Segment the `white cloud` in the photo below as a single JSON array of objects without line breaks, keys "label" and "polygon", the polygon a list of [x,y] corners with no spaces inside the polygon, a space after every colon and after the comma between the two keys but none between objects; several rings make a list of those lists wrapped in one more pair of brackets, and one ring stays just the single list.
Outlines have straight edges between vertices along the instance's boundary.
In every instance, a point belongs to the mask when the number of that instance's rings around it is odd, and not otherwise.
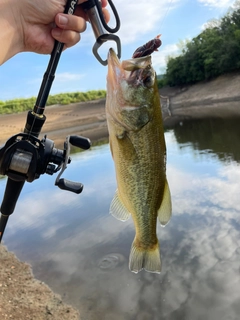
[{"label": "white cloud", "polygon": [[[223,215],[226,222],[232,219],[240,223],[240,216],[235,214],[240,211],[239,197],[238,192],[239,188],[240,168],[239,166],[225,167],[218,170],[217,176],[213,176],[206,174],[203,176],[198,176],[190,172],[183,171],[170,164],[168,166],[168,179],[171,192],[174,197],[174,202],[178,204],[174,209],[174,215],[179,215],[186,213],[190,215],[194,215],[196,214],[204,216],[211,213],[211,217],[217,218],[222,215]],[[202,203],[209,203],[203,206]]]},{"label": "white cloud", "polygon": [[155,70],[158,75],[159,71],[164,72],[166,67],[167,61],[168,56],[174,56],[178,54],[179,53],[179,49],[177,45],[175,44],[170,44],[172,45],[167,45],[162,48],[160,46],[159,52],[154,52],[152,55],[152,63]]},{"label": "white cloud", "polygon": [[86,76],[83,74],[76,74],[68,72],[64,72],[62,73],[58,73],[56,77],[56,79],[57,81],[63,83],[61,82],[66,82],[78,80],[79,80]]},{"label": "white cloud", "polygon": [[205,23],[200,27],[201,31],[206,30],[204,29],[210,28],[219,27],[221,22],[219,19],[213,19]]},{"label": "white cloud", "polygon": [[[126,2],[125,0],[115,0],[114,4],[116,8],[121,21],[121,25],[120,29],[117,33],[121,40],[122,46],[133,42],[139,39],[144,35],[154,30],[157,26],[161,26],[170,11],[174,9],[181,0],[150,0],[146,1],[144,0],[140,0],[136,3],[134,0]],[[94,38],[93,33],[91,29],[90,24],[87,24],[87,30],[82,34],[81,41],[75,47],[92,46],[94,42]],[[111,18],[109,24],[110,27],[115,27],[115,19],[110,7],[108,5],[108,9],[111,15]]]},{"label": "white cloud", "polygon": [[121,28],[118,34],[120,37],[123,44],[125,44],[133,42],[137,39],[141,38],[141,36],[155,29],[157,25],[161,23],[167,14],[175,7],[179,0],[171,0],[173,1],[165,0],[160,1],[158,0],[149,0],[147,1],[143,0],[127,2],[127,4],[125,0],[116,0],[115,3],[117,9],[121,20]]},{"label": "white cloud", "polygon": [[[79,80],[85,77],[87,75],[78,73],[62,72],[64,73],[56,73],[55,77],[55,81],[54,82],[62,83]],[[42,81],[42,77],[37,77],[33,79],[30,79],[28,82],[28,84],[34,85],[32,84],[40,84]]]},{"label": "white cloud", "polygon": [[225,8],[230,6],[236,1],[230,0],[199,0],[197,1],[201,3],[205,6],[221,8]]},{"label": "white cloud", "polygon": [[56,73],[55,80],[52,87],[51,92],[53,94],[55,94],[61,92],[66,92],[81,91],[79,90],[84,91],[83,85],[83,81],[81,80],[87,75],[79,73],[64,72],[62,73]]}]

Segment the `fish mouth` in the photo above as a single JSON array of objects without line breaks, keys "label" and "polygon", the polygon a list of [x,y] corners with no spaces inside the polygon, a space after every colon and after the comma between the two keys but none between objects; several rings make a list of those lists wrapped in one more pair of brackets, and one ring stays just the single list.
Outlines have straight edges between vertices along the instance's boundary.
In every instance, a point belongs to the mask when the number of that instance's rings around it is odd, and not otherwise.
[{"label": "fish mouth", "polygon": [[112,85],[115,89],[119,82],[120,78],[122,79],[124,75],[124,72],[122,68],[121,63],[117,55],[113,49],[111,47],[108,54],[108,73],[107,77],[108,79],[108,83]]},{"label": "fish mouth", "polygon": [[141,69],[145,69],[151,66],[151,56],[146,56],[138,58],[133,58],[126,60],[120,61],[117,55],[111,47],[108,54],[108,81],[115,89],[119,85],[122,80],[126,80],[128,82],[132,76],[133,72]]},{"label": "fish mouth", "polygon": [[111,48],[109,49],[108,58],[108,65],[112,66],[115,65],[119,65],[121,64],[119,59],[113,48]]}]

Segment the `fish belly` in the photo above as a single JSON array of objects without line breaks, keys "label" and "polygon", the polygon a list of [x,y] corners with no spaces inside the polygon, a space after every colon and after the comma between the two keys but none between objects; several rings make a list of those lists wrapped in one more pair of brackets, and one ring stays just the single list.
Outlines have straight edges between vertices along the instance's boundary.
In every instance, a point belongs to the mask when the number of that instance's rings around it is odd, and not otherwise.
[{"label": "fish belly", "polygon": [[[158,213],[163,199],[166,182],[166,176],[165,157],[166,151],[163,130],[159,124],[158,118],[156,121],[151,121],[138,132],[125,132],[119,136],[119,128],[117,132],[114,123],[109,123],[110,142],[115,166],[118,189],[116,194],[112,214],[121,220],[125,220],[131,214],[135,225],[136,233],[131,249],[129,266],[132,271],[137,273],[144,268],[147,271],[159,273],[161,269],[161,265],[158,240],[156,233],[156,226]],[[121,210],[117,209],[121,206]]]}]

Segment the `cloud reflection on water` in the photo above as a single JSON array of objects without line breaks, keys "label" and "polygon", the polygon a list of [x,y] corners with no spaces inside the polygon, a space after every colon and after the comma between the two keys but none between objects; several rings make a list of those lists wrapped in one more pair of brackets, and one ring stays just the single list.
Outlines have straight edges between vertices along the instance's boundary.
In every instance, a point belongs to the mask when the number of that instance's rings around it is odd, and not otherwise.
[{"label": "cloud reflection on water", "polygon": [[[170,225],[170,233],[181,232],[180,242],[176,243],[177,249],[165,261],[165,265],[170,266],[171,280],[173,275],[175,284],[188,283],[188,297],[183,306],[179,306],[178,311],[173,313],[173,318],[179,316],[189,319],[238,319],[240,296],[239,292],[240,276],[239,270],[240,262],[240,213],[239,196],[240,166],[234,161],[220,167],[216,162],[216,175],[212,175],[211,172],[199,174],[197,170],[185,171],[176,154],[168,166],[169,183],[173,197],[173,220]],[[212,157],[204,154],[200,164],[205,166]],[[177,264],[181,256],[180,265]],[[192,165],[197,167],[197,162]],[[193,148],[189,143],[189,149]]]},{"label": "cloud reflection on water", "polygon": [[[240,165],[234,161],[222,162],[209,150],[200,154],[189,142],[178,146],[173,131],[166,133],[168,152],[168,177],[173,203],[173,217],[165,229],[158,226],[158,235],[160,242],[163,265],[162,273],[158,275],[142,272],[136,275],[128,271],[128,257],[134,234],[133,224],[131,220],[125,223],[121,223],[108,214],[110,202],[115,190],[115,180],[113,166],[108,146],[95,149],[90,153],[76,155],[68,169],[68,175],[78,181],[78,173],[85,185],[84,193],[79,197],[50,187],[40,192],[38,206],[34,205],[34,190],[26,189],[17,211],[5,240],[21,257],[32,263],[35,275],[48,284],[68,301],[79,309],[84,319],[125,320],[140,319],[144,320],[199,319],[211,320],[228,319],[238,319],[240,311],[240,210],[239,195]],[[115,268],[101,268],[101,260],[112,255],[117,261]],[[17,236],[19,243],[14,243]]]}]

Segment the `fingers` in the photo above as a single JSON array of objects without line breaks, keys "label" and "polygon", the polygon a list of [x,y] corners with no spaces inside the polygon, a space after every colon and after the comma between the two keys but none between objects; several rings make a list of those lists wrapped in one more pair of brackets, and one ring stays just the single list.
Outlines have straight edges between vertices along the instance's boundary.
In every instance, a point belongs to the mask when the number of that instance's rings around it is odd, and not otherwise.
[{"label": "fingers", "polygon": [[104,18],[107,24],[110,20],[110,15],[109,11],[105,8],[102,8],[103,13],[104,17]]},{"label": "fingers", "polygon": [[[110,20],[110,15],[109,11],[105,8],[108,4],[108,1],[107,0],[103,0],[101,1],[103,14],[106,22],[107,24]],[[81,6],[77,6],[77,7],[74,14],[78,16],[82,17],[87,21],[88,21],[88,17],[86,12],[84,12]],[[85,2],[88,0],[83,0],[78,3],[81,3]]]},{"label": "fingers", "polygon": [[62,29],[71,30],[77,32],[84,32],[86,29],[86,20],[82,17],[71,15],[59,13],[60,14],[57,14],[55,18],[55,22],[58,27]]},{"label": "fingers", "polygon": [[[108,9],[105,8],[108,3],[107,0],[105,1],[103,0],[102,3],[102,11],[106,22],[107,24],[110,20],[110,14],[108,10]],[[86,12],[84,12],[81,6],[77,6],[77,7],[74,14],[77,16],[83,17],[86,21],[88,21],[88,17]]]},{"label": "fingers", "polygon": [[59,30],[59,34],[57,31],[53,32],[52,31],[53,37],[53,38],[65,44],[64,48],[68,48],[73,46],[80,41],[80,33],[74,32],[70,30]]},{"label": "fingers", "polygon": [[101,1],[102,5],[103,8],[107,6],[108,2],[107,0],[103,0]]},{"label": "fingers", "polygon": [[[65,47],[70,47],[76,44],[80,39],[80,34],[86,30],[86,23],[87,17],[85,11],[84,13],[82,9],[79,5],[76,10],[75,15],[71,15],[60,13],[56,15],[55,20],[56,28],[52,29],[51,33],[53,38],[65,44]],[[108,4],[107,0],[102,0],[102,9],[103,13],[106,23],[108,23],[110,19],[109,11],[105,8]],[[83,0],[78,2],[81,3],[85,1]]]},{"label": "fingers", "polygon": [[80,39],[80,33],[85,31],[86,29],[86,22],[84,18],[73,15],[69,15],[60,13],[61,14],[57,14],[55,18],[56,28],[52,29],[52,34],[53,38],[61,42],[65,43],[65,47],[70,47],[76,44]]}]

